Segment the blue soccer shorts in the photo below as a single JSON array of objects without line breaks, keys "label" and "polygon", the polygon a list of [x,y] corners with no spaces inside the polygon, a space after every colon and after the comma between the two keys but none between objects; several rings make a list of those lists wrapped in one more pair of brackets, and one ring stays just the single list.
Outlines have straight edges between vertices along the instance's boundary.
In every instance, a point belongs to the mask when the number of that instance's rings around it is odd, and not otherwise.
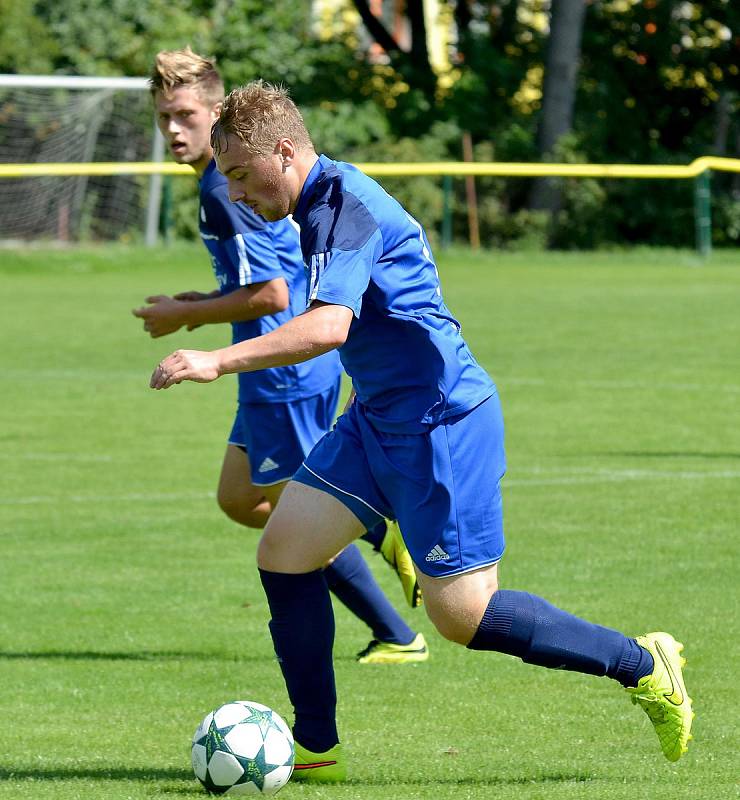
[{"label": "blue soccer shorts", "polygon": [[290,480],[316,442],[331,429],[335,419],[341,381],[339,378],[329,391],[309,398],[282,403],[239,403],[237,414],[227,443],[246,449],[250,464],[252,483],[257,486],[267,486]]},{"label": "blue soccer shorts", "polygon": [[361,405],[356,401],[314,449],[294,476],[294,480],[330,493],[351,510],[369,530],[385,517],[397,519],[406,544],[415,563],[422,572],[433,577],[445,577],[466,572],[495,563],[503,556],[504,542],[500,481],[505,471],[502,415],[498,396],[495,394],[472,410],[435,426],[421,434],[398,434],[379,431],[368,420]]}]

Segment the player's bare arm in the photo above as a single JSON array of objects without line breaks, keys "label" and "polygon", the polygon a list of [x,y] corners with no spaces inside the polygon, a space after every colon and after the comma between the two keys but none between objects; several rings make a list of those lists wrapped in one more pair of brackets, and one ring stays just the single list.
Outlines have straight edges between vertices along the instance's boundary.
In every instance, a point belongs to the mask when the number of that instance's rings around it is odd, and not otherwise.
[{"label": "player's bare arm", "polygon": [[[190,302],[194,302],[212,299],[221,296],[220,290],[216,289],[208,293],[202,292],[196,290],[192,290],[178,293],[173,296],[175,300]],[[191,323],[186,326],[187,331],[192,331],[201,326],[201,323]]]},{"label": "player's bare arm", "polygon": [[165,389],[183,381],[210,382],[225,374],[251,371],[300,363],[309,360],[339,347],[346,341],[353,316],[352,310],[344,306],[323,303],[315,301],[307,311],[267,334],[214,351],[179,350],[166,357],[155,369],[150,380],[150,388]]},{"label": "player's bare arm", "polygon": [[287,308],[289,301],[288,288],[283,277],[246,286],[225,294],[205,295],[196,302],[189,298],[196,293],[186,292],[188,299],[181,299],[182,295],[173,296],[157,295],[146,298],[147,305],[133,310],[133,315],[144,320],[144,329],[153,338],[164,336],[186,327],[190,330],[205,324],[216,324],[252,320],[268,314],[274,314]]},{"label": "player's bare arm", "polygon": [[207,293],[196,290],[192,290],[178,293],[172,296],[177,300],[193,302],[212,299],[220,296],[221,292],[217,289]]}]

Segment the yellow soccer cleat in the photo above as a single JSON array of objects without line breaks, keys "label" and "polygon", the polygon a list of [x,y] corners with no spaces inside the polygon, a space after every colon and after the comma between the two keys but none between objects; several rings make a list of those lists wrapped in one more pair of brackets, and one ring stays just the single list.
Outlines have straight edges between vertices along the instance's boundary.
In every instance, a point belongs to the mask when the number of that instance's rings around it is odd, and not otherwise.
[{"label": "yellow soccer cleat", "polygon": [[346,780],[347,771],[341,744],[337,744],[329,750],[322,753],[314,753],[301,746],[296,740],[294,744],[295,750],[295,761],[291,780],[310,783],[337,783]]},{"label": "yellow soccer cleat", "polygon": [[403,645],[381,642],[373,639],[366,648],[357,654],[357,661],[362,664],[395,664],[416,663],[426,661],[429,657],[429,651],[423,634],[419,633],[411,643]]},{"label": "yellow soccer cleat", "polygon": [[683,645],[675,640],[670,634],[663,632],[655,632],[636,637],[637,643],[650,652],[654,660],[654,671],[639,680],[637,687],[629,687],[625,690],[631,695],[632,702],[641,706],[649,717],[656,731],[665,757],[671,761],[676,761],[687,751],[688,741],[692,738],[690,732],[693,717],[692,702],[687,693],[682,675],[682,668],[686,662],[680,655]]},{"label": "yellow soccer cleat", "polygon": [[422,601],[422,594],[417,579],[412,559],[403,540],[398,524],[391,520],[386,520],[386,532],[379,549],[383,559],[397,572],[407,603],[413,608],[420,606]]}]

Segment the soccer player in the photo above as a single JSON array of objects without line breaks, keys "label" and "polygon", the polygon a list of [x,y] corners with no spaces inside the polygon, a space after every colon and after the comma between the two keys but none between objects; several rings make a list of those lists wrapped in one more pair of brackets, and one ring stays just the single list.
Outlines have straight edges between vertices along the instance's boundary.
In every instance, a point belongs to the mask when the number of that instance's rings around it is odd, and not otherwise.
[{"label": "soccer player", "polygon": [[[224,85],[213,63],[188,49],[158,53],[150,82],[159,127],[176,162],[190,164],[199,178],[200,207],[199,214],[200,236],[208,249],[219,288],[209,293],[190,291],[171,296],[153,295],[134,314],[144,320],[144,329],[153,337],[163,336],[184,327],[190,330],[207,323],[231,323],[234,343],[244,341],[277,328],[305,307],[305,275],[296,227],[288,218],[269,224],[246,205],[229,203],[226,179],[216,170],[210,140],[211,124],[217,119],[224,97]],[[312,361],[239,376],[239,404],[223,462],[217,495],[220,507],[230,518],[248,527],[263,528],[286,483],[314,445],[333,425],[340,388],[341,366],[337,353],[329,353]],[[355,544],[342,550],[324,570],[324,578],[336,596],[373,630],[373,641],[357,655],[360,663],[403,663],[427,660],[428,650],[423,636],[409,627],[383,594]],[[419,603],[419,591],[411,561],[396,528],[382,523],[366,536],[398,570],[409,604]]]},{"label": "soccer player", "polygon": [[649,633],[634,638],[576,617],[531,594],[499,587],[497,565],[504,552],[500,484],[505,468],[502,415],[495,385],[473,357],[443,299],[431,250],[421,225],[375,182],[348,164],[317,155],[298,110],[283,90],[258,80],[228,95],[212,134],[218,168],[227,177],[231,200],[245,202],[267,220],[281,220],[291,213],[300,226],[304,261],[310,266],[306,311],[270,333],[214,352],[178,351],[159,362],[149,384],[159,390],[187,380],[206,382],[224,375],[304,362],[337,348],[356,392],[355,402],[310,454],[287,487],[264,532],[258,550],[258,564],[272,615],[270,629],[295,713],[296,778],[319,782],[341,781],[347,773],[335,722],[336,696],[332,664],[331,605],[320,568],[324,560],[388,514],[397,518],[417,569],[429,616],[442,635],[471,649],[503,652],[541,666],[615,678],[648,714],[666,757],[673,762],[686,750],[693,713],[682,677],[682,645],[666,632]]}]

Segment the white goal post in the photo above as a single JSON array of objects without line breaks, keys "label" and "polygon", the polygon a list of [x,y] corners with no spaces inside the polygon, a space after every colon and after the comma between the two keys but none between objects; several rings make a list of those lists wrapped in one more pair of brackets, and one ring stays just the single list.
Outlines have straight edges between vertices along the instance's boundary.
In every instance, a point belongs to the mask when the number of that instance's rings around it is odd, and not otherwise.
[{"label": "white goal post", "polygon": [[[53,75],[6,75],[0,75],[0,163],[56,163],[114,161],[146,161],[161,162],[164,158],[164,142],[154,122],[147,78],[133,77],[92,77]],[[148,176],[102,177],[89,175],[28,177],[0,182],[0,239],[43,240],[128,239],[142,235],[148,245],[157,242],[163,177],[156,173]]]}]

